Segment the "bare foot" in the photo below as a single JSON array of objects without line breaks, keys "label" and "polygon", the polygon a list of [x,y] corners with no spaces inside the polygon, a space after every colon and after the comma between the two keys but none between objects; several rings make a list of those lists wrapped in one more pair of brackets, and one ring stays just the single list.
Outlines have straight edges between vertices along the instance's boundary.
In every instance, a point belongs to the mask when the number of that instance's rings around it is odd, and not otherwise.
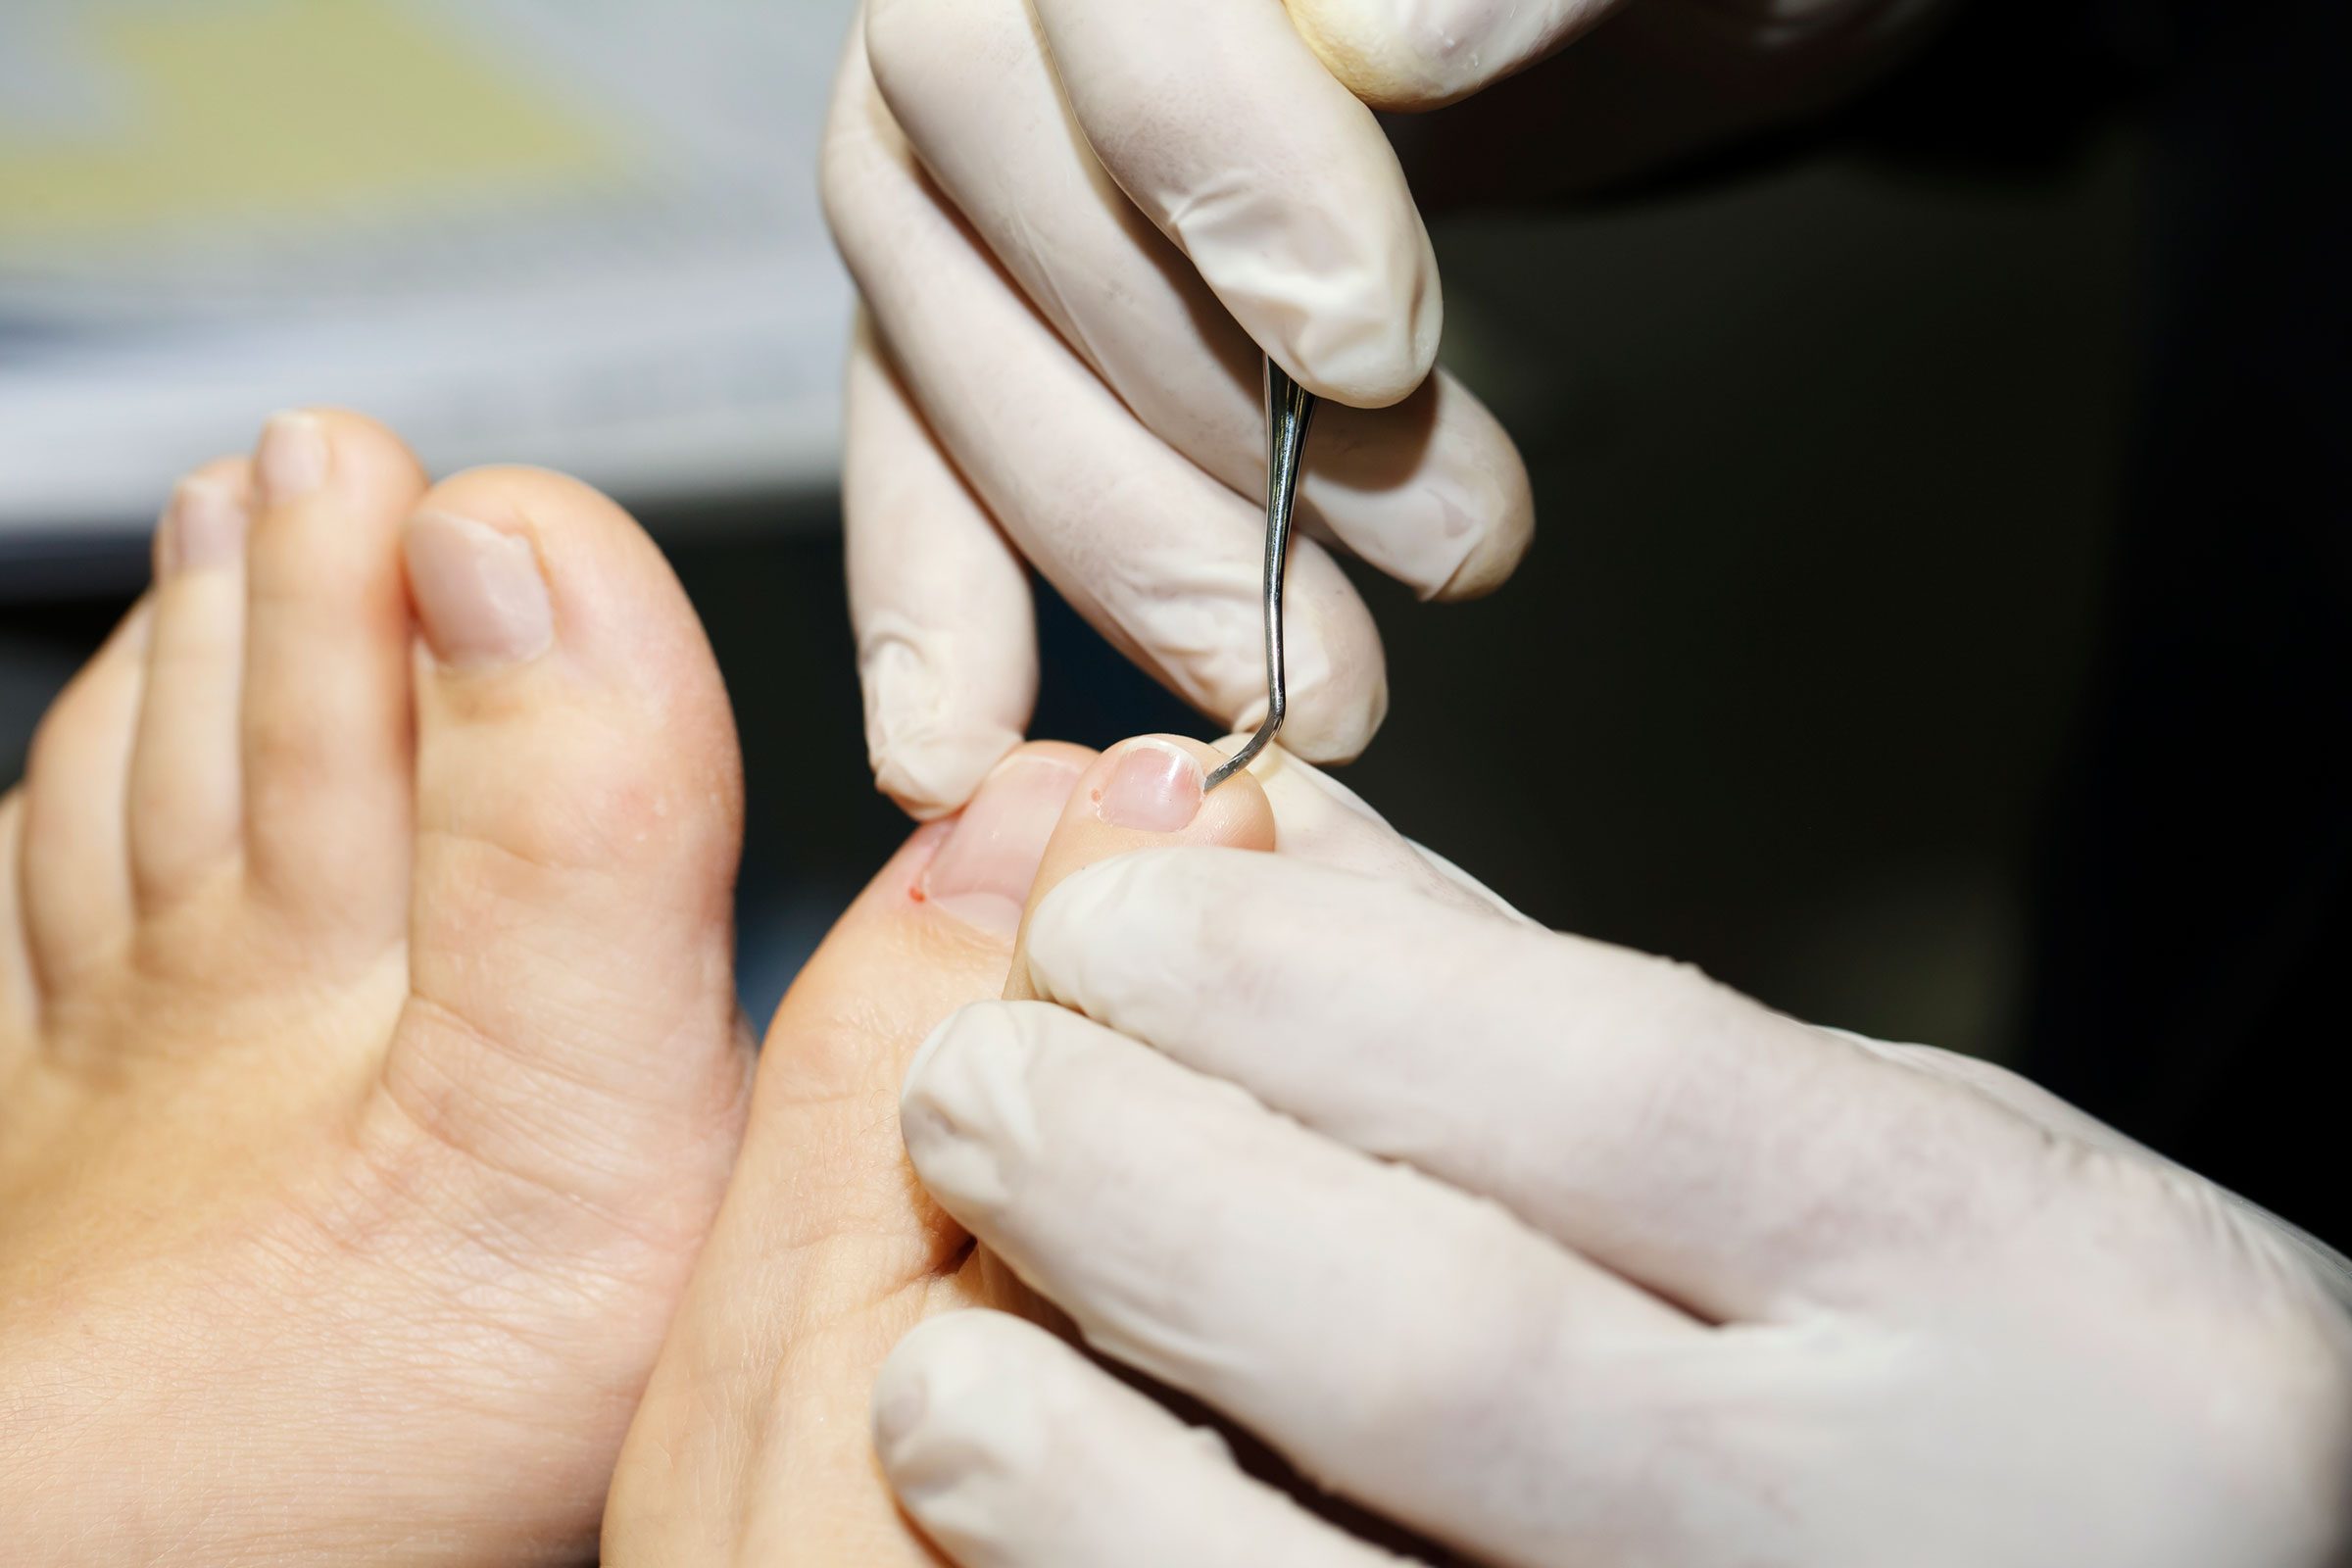
[{"label": "bare foot", "polygon": [[722,686],[689,605],[651,541],[604,498],[552,473],[480,469],[428,488],[401,443],[364,418],[321,411],[272,419],[253,459],[217,462],[182,482],[158,535],[156,586],[47,716],[23,788],[0,800],[0,1539],[11,1563],[541,1562],[587,1554],[613,1456],[724,1187],[748,1102],[748,1060],[731,995],[729,901],[741,817],[737,752]]},{"label": "bare foot", "polygon": [[899,1088],[908,1060],[935,1026],[962,1004],[1026,991],[1011,966],[1022,905],[1083,865],[1124,850],[1174,842],[1272,849],[1276,824],[1264,791],[1246,774],[1201,799],[1202,770],[1217,755],[1199,743],[1159,737],[1123,744],[1097,760],[1070,746],[1031,745],[1002,763],[960,817],[919,829],[839,923],[786,999],[768,1035],[741,1163],[617,1469],[607,1518],[604,1560],[615,1566],[778,1562],[887,1568],[938,1562],[894,1502],[873,1454],[868,1410],[875,1374],[897,1341],[924,1318],[969,1306],[1033,1307],[1011,1275],[940,1212],[914,1181],[898,1128]]}]

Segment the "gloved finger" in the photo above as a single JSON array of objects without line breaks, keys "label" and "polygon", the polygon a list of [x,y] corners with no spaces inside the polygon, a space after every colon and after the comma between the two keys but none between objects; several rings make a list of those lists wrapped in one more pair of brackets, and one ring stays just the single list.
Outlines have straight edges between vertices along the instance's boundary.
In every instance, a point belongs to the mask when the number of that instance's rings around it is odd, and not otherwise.
[{"label": "gloved finger", "polygon": [[1711,1334],[1675,1309],[1550,1243],[1490,1201],[1335,1143],[1265,1107],[1234,1085],[1202,1076],[1086,1018],[1037,1002],[968,1005],[936,1030],[910,1066],[902,1094],[901,1122],[917,1174],[942,1206],[1073,1319],[1091,1346],[1239,1419],[1313,1479],[1431,1537],[1508,1562],[1564,1562],[1627,1482],[1627,1457],[1649,1447],[1642,1396],[1677,1358],[1706,1356]]},{"label": "gloved finger", "polygon": [[1539,60],[1614,10],[1621,0],[1529,0],[1502,6],[1488,0],[1284,0],[1298,31],[1334,77],[1364,102],[1385,110],[1433,109],[1458,100]]},{"label": "gloved finger", "polygon": [[911,1331],[893,1351],[877,1379],[873,1401],[875,1449],[902,1504],[929,1538],[964,1568],[1198,1568],[1199,1564],[1264,1563],[1293,1568],[1380,1568],[1402,1560],[1347,1536],[1273,1489],[1243,1474],[1216,1433],[1184,1424],[1159,1404],[1119,1383],[1054,1336],[1007,1313],[967,1310],[933,1319]]},{"label": "gloved finger", "polygon": [[1583,1254],[1717,1319],[1776,1318],[1793,1301],[1879,1306],[1915,1298],[2008,1235],[2055,1190],[2063,1147],[2002,1108],[1758,1005],[1683,965],[1466,911],[1397,885],[1289,859],[1194,850],[1147,852],[1076,873],[1032,909],[1021,959],[1035,995],[1068,1004],[1357,1148],[1485,1194]]},{"label": "gloved finger", "polygon": [[[1258,353],[1195,271],[1108,177],[1076,124],[1025,0],[888,0],[869,11],[865,37],[879,90],[925,167],[1038,311],[1152,431],[1253,504],[1262,499],[1267,471]],[[1532,535],[1533,506],[1525,466],[1497,420],[1442,370],[1396,407],[1367,411],[1332,404],[1318,412],[1300,485],[1301,518],[1427,598],[1462,598],[1493,589],[1512,570]]]},{"label": "gloved finger", "polygon": [[843,495],[846,570],[870,762],[878,787],[919,820],[959,808],[999,760],[1019,744],[1031,714],[1038,675],[1033,612],[1026,570],[939,450],[874,338],[862,311],[855,324],[846,377]]},{"label": "gloved finger", "polygon": [[[916,406],[961,474],[1015,545],[1094,626],[1187,699],[1229,725],[1251,725],[1265,707],[1259,638],[1263,515],[1155,438],[1034,317],[916,171],[905,139],[880,102],[865,63],[861,30],[852,29],[828,125],[821,181],[835,235]],[[1385,667],[1371,615],[1328,553],[1308,540],[1295,540],[1290,567],[1291,714],[1285,737],[1303,754],[1331,760],[1355,756],[1377,728],[1386,707]]]},{"label": "gloved finger", "polygon": [[1260,0],[1034,0],[1060,81],[1094,151],[1120,187],[1186,255],[1242,328],[1307,389],[1348,405],[1381,406],[1399,401],[1429,373],[1442,330],[1442,302],[1433,251],[1396,159],[1372,114],[1327,72],[1278,7]]},{"label": "gloved finger", "polygon": [[1995,1101],[2018,1115],[2061,1138],[2138,1159],[2162,1162],[2163,1157],[2037,1084],[1990,1061],[1929,1046],[1886,1042],[1838,1029],[1828,1029],[1828,1033],[1893,1063],[1959,1085]]},{"label": "gloved finger", "polygon": [[1897,1064],[1970,1089],[1989,1098],[2060,1140],[2177,1173],[2180,1178],[2207,1187],[2258,1236],[2285,1250],[2317,1277],[2323,1288],[2341,1304],[2352,1308],[2352,1259],[2308,1232],[2229,1190],[2214,1186],[2169,1158],[2011,1070],[1977,1057],[1924,1045],[1882,1042],[1838,1029],[1828,1032]]},{"label": "gloved finger", "polygon": [[[1320,864],[1391,880],[1460,906],[1526,923],[1527,917],[1450,861],[1397,832],[1360,797],[1319,769],[1275,745],[1263,751],[1248,769],[1272,806],[1279,853]],[[1212,744],[1214,752],[1230,756],[1246,742],[1248,736],[1236,733]]]}]

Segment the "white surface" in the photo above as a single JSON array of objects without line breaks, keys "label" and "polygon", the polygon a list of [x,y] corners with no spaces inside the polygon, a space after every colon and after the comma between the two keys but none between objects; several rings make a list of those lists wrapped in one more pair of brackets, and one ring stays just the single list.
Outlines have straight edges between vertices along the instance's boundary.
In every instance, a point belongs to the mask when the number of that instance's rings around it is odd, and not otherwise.
[{"label": "white surface", "polygon": [[[595,143],[595,167],[533,178],[459,170],[449,181],[229,212],[135,211],[78,226],[0,220],[0,570],[12,537],[86,533],[98,544],[145,527],[176,471],[246,444],[264,414],[291,403],[340,403],[397,425],[438,472],[489,460],[541,462],[635,499],[831,482],[848,293],[818,214],[812,174],[827,84],[848,0],[755,5],[699,0],[650,7],[585,0],[366,0],[474,72],[494,75]],[[76,169],[64,154],[135,157],[172,105],[122,38],[177,37],[188,25],[272,28],[289,1],[15,0],[0,16],[0,168]]]}]

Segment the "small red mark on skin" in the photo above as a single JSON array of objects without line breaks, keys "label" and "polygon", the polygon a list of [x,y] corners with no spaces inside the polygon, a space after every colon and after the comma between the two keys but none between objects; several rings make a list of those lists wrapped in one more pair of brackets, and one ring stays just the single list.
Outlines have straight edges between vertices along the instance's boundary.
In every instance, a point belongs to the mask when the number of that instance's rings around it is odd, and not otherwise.
[{"label": "small red mark on skin", "polygon": [[925,902],[926,896],[921,886],[910,886],[907,891],[909,899],[913,902],[919,904]]},{"label": "small red mark on skin", "polygon": [[1099,787],[1091,790],[1090,795],[1092,803],[1099,805],[1103,798],[1104,791]]}]

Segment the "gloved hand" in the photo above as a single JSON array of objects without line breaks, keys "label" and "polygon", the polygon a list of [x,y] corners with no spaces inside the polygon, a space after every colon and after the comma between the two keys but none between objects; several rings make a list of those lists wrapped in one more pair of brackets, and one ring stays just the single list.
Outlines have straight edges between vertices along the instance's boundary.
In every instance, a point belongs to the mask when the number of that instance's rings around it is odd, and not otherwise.
[{"label": "gloved hand", "polygon": [[1261,349],[1325,400],[1307,453],[1292,579],[1290,748],[1310,760],[1346,760],[1365,746],[1386,710],[1384,661],[1371,618],[1318,539],[1348,549],[1429,599],[1476,596],[1509,575],[1531,537],[1532,509],[1525,466],[1494,418],[1434,363],[1443,313],[1433,251],[1396,155],[1368,107],[1429,107],[1472,93],[1624,11],[1570,51],[1559,94],[1469,127],[1475,146],[1431,172],[1455,188],[1533,190],[1687,150],[1842,89],[1926,0],[869,0],[842,62],[822,164],[826,211],[866,306],[849,374],[845,482],[850,582],[871,758],[879,785],[919,817],[956,808],[1027,725],[1037,674],[1024,559],[1114,643],[1205,712],[1247,731],[1263,711],[1258,609],[1265,457],[1260,403]]},{"label": "gloved hand", "polygon": [[[955,808],[1026,726],[1036,674],[1022,558],[1035,564],[1105,636],[1205,712],[1247,730],[1263,711],[1259,605],[1265,463],[1259,343],[1327,403],[1317,415],[1300,490],[1300,524],[1434,598],[1488,591],[1512,570],[1533,529],[1526,469],[1498,423],[1449,376],[1431,375],[1442,317],[1434,258],[1400,170],[1370,112],[1330,75],[1276,4],[1255,0],[871,0],[838,79],[822,171],[827,213],[869,314],[850,368],[845,489],[852,598],[872,760],[880,786],[919,816]],[[1289,747],[1315,760],[1351,758],[1378,728],[1387,701],[1382,650],[1369,613],[1320,542],[1298,538],[1291,565]]]},{"label": "gloved hand", "polygon": [[[1201,849],[1149,851],[1079,871],[1033,911],[1024,962],[1042,1002],[976,1004],[943,1024],[908,1072],[902,1120],[919,1175],[943,1205],[1072,1318],[1090,1346],[1252,1429],[1315,1483],[1482,1562],[1514,1565],[1866,1568],[2320,1568],[2352,1551],[2352,1336],[2342,1260],[2007,1073],[1936,1052],[1873,1044],[1790,1021],[1678,965],[1540,929],[1391,881],[1268,856]],[[1395,1560],[1237,1469],[1224,1447],[1041,1330],[990,1313],[940,1318],[905,1340],[876,1385],[876,1446],[906,1509],[965,1568],[1227,1563],[1362,1565]]]}]

